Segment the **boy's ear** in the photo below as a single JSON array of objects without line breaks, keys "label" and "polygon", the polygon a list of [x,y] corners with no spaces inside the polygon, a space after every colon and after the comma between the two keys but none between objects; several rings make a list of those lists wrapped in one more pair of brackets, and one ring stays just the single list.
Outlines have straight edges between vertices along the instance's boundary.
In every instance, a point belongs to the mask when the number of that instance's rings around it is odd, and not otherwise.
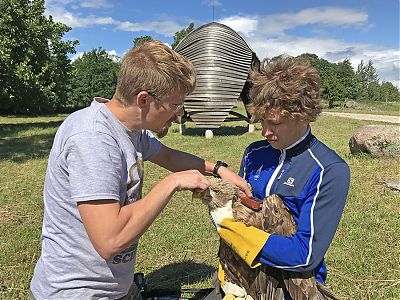
[{"label": "boy's ear", "polygon": [[138,107],[143,108],[147,105],[148,105],[150,99],[150,95],[145,91],[142,91],[138,93],[136,97],[136,103]]}]

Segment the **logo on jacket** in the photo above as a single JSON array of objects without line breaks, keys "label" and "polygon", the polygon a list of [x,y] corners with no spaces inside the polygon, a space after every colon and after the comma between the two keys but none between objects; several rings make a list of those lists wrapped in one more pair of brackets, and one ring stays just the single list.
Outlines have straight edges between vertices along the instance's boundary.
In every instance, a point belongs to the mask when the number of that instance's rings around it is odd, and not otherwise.
[{"label": "logo on jacket", "polygon": [[290,187],[294,187],[294,183],[295,179],[291,177],[289,177],[286,181],[285,183],[284,181],[284,184],[290,186]]},{"label": "logo on jacket", "polygon": [[254,180],[258,180],[259,177],[261,173],[263,166],[262,164],[258,170],[257,168],[256,174],[254,176]]}]

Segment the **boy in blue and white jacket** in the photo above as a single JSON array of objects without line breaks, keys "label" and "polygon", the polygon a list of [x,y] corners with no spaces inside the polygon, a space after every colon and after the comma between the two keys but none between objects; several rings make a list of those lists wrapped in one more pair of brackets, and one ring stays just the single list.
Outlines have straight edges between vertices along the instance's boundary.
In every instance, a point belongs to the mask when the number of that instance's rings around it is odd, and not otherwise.
[{"label": "boy in blue and white jacket", "polygon": [[[254,196],[261,199],[273,194],[279,195],[290,210],[297,225],[297,231],[291,238],[266,233],[230,219],[222,219],[219,232],[222,239],[252,267],[262,264],[297,272],[306,272],[313,271],[317,280],[325,284],[327,273],[324,256],[336,232],[344,207],[349,187],[350,175],[348,165],[331,149],[318,140],[311,132],[310,122],[315,121],[322,109],[319,96],[320,80],[318,72],[306,62],[291,58],[280,58],[273,61],[264,61],[258,71],[252,71],[250,76],[251,88],[249,94],[251,100],[248,110],[261,121],[264,140],[251,143],[245,151],[239,173],[252,187]],[[220,273],[219,278],[223,287],[223,277]]]}]

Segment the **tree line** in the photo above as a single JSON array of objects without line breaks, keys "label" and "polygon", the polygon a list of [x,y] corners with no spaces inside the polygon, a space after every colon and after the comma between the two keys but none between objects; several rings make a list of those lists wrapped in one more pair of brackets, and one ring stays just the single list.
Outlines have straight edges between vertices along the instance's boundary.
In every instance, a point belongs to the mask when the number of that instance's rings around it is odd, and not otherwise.
[{"label": "tree line", "polygon": [[[44,0],[0,0],[0,114],[23,114],[30,115],[68,111],[87,106],[95,96],[111,98],[115,89],[119,68],[120,58],[110,55],[101,47],[84,53],[81,57],[71,62],[68,55],[76,53],[75,47],[79,45],[79,41],[62,40],[63,37],[71,28],[44,15]],[[391,82],[379,82],[375,67],[371,61],[366,62],[361,61],[356,70],[352,68],[350,60],[346,59],[338,63],[333,63],[323,59],[314,54],[305,53],[299,56],[307,60],[319,70],[321,77],[322,97],[331,107],[339,103],[350,100],[361,102],[366,101],[400,101],[400,92]],[[185,36],[195,29],[194,23],[190,23],[187,27],[175,33],[172,49],[176,47]],[[136,47],[142,43],[152,40],[152,36],[140,36],[132,39],[132,46]]]}]

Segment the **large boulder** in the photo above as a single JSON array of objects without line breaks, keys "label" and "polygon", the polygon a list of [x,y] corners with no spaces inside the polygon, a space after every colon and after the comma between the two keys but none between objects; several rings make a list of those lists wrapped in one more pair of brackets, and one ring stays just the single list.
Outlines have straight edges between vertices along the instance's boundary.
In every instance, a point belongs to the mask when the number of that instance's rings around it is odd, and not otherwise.
[{"label": "large boulder", "polygon": [[400,127],[397,125],[367,125],[358,129],[350,139],[349,144],[350,150],[352,154],[361,153],[370,153],[373,157],[392,156],[400,156]]}]

